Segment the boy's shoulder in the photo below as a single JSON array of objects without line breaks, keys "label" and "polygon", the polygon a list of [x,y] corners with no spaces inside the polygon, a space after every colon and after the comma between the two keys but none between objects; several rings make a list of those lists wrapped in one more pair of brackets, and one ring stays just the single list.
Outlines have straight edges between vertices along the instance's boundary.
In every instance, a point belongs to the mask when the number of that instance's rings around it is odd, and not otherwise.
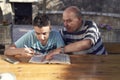
[{"label": "boy's shoulder", "polygon": [[54,34],[58,33],[59,35],[59,31],[55,29],[53,29],[52,28],[51,33],[56,33]]}]

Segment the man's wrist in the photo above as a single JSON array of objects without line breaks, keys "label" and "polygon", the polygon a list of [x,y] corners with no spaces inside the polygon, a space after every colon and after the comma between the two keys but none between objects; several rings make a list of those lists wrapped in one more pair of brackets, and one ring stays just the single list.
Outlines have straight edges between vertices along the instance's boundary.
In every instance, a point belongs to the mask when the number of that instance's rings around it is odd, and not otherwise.
[{"label": "man's wrist", "polygon": [[64,48],[63,45],[60,49],[60,53],[62,54],[66,53],[64,52]]}]

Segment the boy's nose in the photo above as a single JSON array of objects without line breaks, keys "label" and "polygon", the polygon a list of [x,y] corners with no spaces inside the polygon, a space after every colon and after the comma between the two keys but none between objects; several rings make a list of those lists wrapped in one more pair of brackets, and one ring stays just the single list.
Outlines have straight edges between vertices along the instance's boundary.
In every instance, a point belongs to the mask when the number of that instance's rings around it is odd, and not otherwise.
[{"label": "boy's nose", "polygon": [[44,40],[45,38],[45,36],[43,35],[41,35],[41,39]]}]

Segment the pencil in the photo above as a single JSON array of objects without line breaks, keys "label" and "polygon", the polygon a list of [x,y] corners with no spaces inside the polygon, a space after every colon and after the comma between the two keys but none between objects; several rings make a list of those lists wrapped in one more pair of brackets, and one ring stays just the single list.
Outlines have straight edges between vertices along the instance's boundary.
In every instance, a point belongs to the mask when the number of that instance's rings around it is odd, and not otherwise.
[{"label": "pencil", "polygon": [[28,47],[27,45],[24,45],[25,49],[26,50],[30,53],[32,53],[32,52]]}]

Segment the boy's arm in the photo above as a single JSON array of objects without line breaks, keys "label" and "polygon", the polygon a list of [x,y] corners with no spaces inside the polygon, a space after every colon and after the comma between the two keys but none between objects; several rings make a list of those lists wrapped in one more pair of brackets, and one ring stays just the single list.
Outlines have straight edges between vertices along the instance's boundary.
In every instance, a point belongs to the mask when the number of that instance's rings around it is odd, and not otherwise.
[{"label": "boy's arm", "polygon": [[9,47],[10,48],[5,49],[4,55],[13,56],[17,55],[24,56],[30,56],[34,55],[25,50],[25,48],[16,48],[16,46],[14,44]]}]

